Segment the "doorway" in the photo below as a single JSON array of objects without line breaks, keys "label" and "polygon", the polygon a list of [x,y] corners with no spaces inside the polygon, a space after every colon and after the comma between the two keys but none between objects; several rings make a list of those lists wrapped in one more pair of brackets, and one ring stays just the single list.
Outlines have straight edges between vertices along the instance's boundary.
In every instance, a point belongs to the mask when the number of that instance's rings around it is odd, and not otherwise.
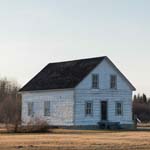
[{"label": "doorway", "polygon": [[101,101],[101,121],[107,121],[108,117],[107,119],[107,101]]}]

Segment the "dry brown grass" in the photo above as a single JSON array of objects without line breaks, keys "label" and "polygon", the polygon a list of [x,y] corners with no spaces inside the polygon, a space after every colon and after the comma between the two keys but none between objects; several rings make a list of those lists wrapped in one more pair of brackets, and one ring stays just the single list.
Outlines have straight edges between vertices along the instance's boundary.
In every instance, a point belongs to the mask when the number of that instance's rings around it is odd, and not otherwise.
[{"label": "dry brown grass", "polygon": [[26,150],[150,150],[150,132],[148,131],[90,131],[84,130],[86,131],[74,130],[64,130],[58,129],[53,131],[53,133],[39,134],[5,134],[7,133],[0,134],[0,150],[13,150],[17,149]]}]

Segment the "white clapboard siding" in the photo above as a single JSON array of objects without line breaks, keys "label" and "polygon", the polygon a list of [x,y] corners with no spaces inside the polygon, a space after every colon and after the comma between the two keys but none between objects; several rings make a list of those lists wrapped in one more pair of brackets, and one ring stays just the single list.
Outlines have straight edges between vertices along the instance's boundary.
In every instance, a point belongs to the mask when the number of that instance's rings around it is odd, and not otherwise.
[{"label": "white clapboard siding", "polygon": [[[39,118],[42,120],[47,120],[50,125],[63,125],[67,126],[69,125],[73,125],[73,106],[74,108],[73,90],[52,90],[48,91],[26,92],[22,93],[22,115],[23,123],[26,124],[31,120],[35,118]],[[28,114],[28,110],[27,106],[28,102],[34,102],[34,117],[29,117]],[[44,101],[50,101],[50,116],[46,117],[44,115]]]},{"label": "white clapboard siding", "polygon": [[[115,122],[119,122],[122,124],[132,124],[132,90],[129,85],[126,81],[116,69],[106,60],[104,60],[101,64],[96,67],[84,80],[79,83],[75,90],[75,125],[96,125],[100,120],[101,122],[101,111],[100,102],[104,100],[108,101],[108,121]],[[85,116],[85,102],[88,101],[93,101],[93,116]],[[92,89],[91,80],[93,72],[95,74],[99,74],[99,81],[100,79],[99,85],[99,89]],[[119,101],[123,103],[123,116],[116,116],[115,111],[115,107],[116,101]],[[110,75],[117,75],[117,89],[115,90],[111,90],[110,87]]]}]

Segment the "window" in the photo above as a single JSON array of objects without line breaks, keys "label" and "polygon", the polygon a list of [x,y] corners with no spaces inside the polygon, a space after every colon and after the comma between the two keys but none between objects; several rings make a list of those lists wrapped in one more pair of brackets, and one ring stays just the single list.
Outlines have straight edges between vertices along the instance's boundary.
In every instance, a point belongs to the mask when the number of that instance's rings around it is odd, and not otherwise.
[{"label": "window", "polygon": [[92,115],[93,113],[93,103],[91,102],[86,102],[85,105],[85,115]]},{"label": "window", "polygon": [[93,74],[92,77],[92,88],[96,89],[99,88],[99,78],[98,74]]},{"label": "window", "polygon": [[117,87],[117,76],[115,75],[111,75],[110,78],[110,88],[112,89],[116,89]]},{"label": "window", "polygon": [[28,102],[28,116],[33,116],[34,115],[33,106],[34,108],[34,103],[32,102]]},{"label": "window", "polygon": [[50,101],[44,101],[44,116],[50,116]]},{"label": "window", "polygon": [[116,102],[116,115],[118,116],[123,115],[123,106],[121,102]]}]

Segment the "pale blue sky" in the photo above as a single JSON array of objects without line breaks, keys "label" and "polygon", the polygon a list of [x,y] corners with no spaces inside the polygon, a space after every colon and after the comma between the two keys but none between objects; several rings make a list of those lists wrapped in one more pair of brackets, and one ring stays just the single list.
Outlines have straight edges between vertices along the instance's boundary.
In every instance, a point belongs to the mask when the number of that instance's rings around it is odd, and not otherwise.
[{"label": "pale blue sky", "polygon": [[150,0],[0,0],[0,76],[6,76],[17,80],[22,85],[30,79],[45,66],[48,62],[61,61],[82,58],[107,55],[119,68],[135,86],[138,92],[145,92],[150,96]]}]

